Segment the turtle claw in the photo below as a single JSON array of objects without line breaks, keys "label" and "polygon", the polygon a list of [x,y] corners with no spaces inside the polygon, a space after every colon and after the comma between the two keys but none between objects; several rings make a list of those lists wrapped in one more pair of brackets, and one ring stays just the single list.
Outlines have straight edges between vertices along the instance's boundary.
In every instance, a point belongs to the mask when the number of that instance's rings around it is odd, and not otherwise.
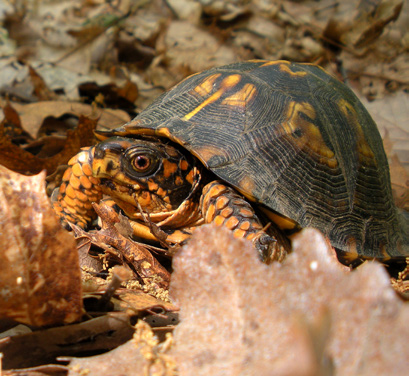
[{"label": "turtle claw", "polygon": [[274,238],[265,233],[261,232],[259,236],[254,240],[255,247],[259,252],[263,263],[269,264],[274,261],[282,262],[285,257],[287,253],[284,247]]}]

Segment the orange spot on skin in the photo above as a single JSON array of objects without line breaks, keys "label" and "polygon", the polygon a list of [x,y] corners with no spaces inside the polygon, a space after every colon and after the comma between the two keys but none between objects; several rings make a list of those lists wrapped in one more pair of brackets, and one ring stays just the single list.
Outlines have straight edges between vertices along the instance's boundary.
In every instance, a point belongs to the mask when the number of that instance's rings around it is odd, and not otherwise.
[{"label": "orange spot on skin", "polygon": [[211,93],[212,92],[214,83],[217,79],[217,78],[221,76],[221,73],[217,73],[219,74],[214,74],[208,77],[202,82],[199,85],[194,88],[194,91],[200,95],[200,96],[204,97]]},{"label": "orange spot on skin", "polygon": [[196,176],[196,168],[193,169],[187,174],[185,179],[191,184],[193,184],[194,177]]},{"label": "orange spot on skin", "polygon": [[221,196],[217,198],[215,207],[216,205],[217,210],[221,210],[226,207],[229,203],[230,200],[225,196]]},{"label": "orange spot on skin", "polygon": [[65,183],[64,181],[60,187],[59,192],[60,195],[63,195],[65,192],[67,185],[66,181]]},{"label": "orange spot on skin", "polygon": [[256,97],[257,91],[256,87],[252,84],[245,84],[241,90],[224,99],[221,104],[231,105],[229,106],[239,107],[243,109]]},{"label": "orange spot on skin", "polygon": [[181,232],[183,231],[177,230],[172,233],[173,234],[168,235],[167,240],[168,241],[173,243],[177,243],[177,244],[181,243],[186,240],[192,235]]},{"label": "orange spot on skin", "polygon": [[[66,208],[71,207],[69,208],[74,208],[77,206],[76,201],[76,200],[69,197],[70,196],[66,196],[65,195],[64,200],[68,207]],[[74,210],[75,213],[75,208]]]},{"label": "orange spot on skin", "polygon": [[77,213],[76,207],[71,206],[70,204],[66,202],[64,206],[64,211],[68,213],[75,214]]},{"label": "orange spot on skin", "polygon": [[69,183],[73,188],[78,190],[79,189],[81,185],[80,180],[79,178],[72,174],[69,179]]},{"label": "orange spot on skin", "polygon": [[68,168],[64,173],[62,179],[64,181],[68,181],[70,179],[72,172],[72,168]]},{"label": "orange spot on skin", "polygon": [[100,181],[98,178],[90,177],[89,178],[90,182],[94,185],[99,185]]},{"label": "orange spot on skin", "polygon": [[169,178],[170,176],[176,172],[178,167],[176,163],[173,163],[165,159],[163,161],[163,175],[165,178]]},{"label": "orange spot on skin", "polygon": [[248,231],[250,228],[250,222],[246,221],[244,222],[240,225],[240,229],[242,229],[244,231]]},{"label": "orange spot on skin", "polygon": [[205,214],[205,222],[207,223],[211,223],[213,220],[215,216],[215,211],[216,213],[215,207],[214,205],[210,205],[208,208],[208,209]]},{"label": "orange spot on skin", "polygon": [[235,228],[236,228],[239,223],[239,220],[235,217],[230,217],[225,223],[224,225],[229,229],[231,230]]},{"label": "orange spot on skin", "polygon": [[81,166],[79,163],[77,163],[72,166],[72,172],[75,176],[79,177],[85,174],[83,172]]},{"label": "orange spot on skin", "polygon": [[84,192],[87,196],[91,198],[91,197],[95,196],[95,191],[86,189],[85,188]]},{"label": "orange spot on skin", "polygon": [[88,196],[84,194],[84,193],[79,190],[77,190],[76,189],[75,194],[78,200],[82,201],[83,202],[87,202],[88,200]]},{"label": "orange spot on skin", "polygon": [[92,184],[89,179],[85,176],[80,176],[79,178],[81,186],[87,189],[90,189],[92,186]]},{"label": "orange spot on skin", "polygon": [[182,171],[186,171],[188,169],[189,165],[187,161],[183,159],[179,162],[179,166]]},{"label": "orange spot on skin", "polygon": [[233,209],[231,207],[227,207],[223,209],[220,213],[223,217],[227,218],[231,216],[233,213]]},{"label": "orange spot on skin", "polygon": [[224,192],[226,188],[224,185],[220,184],[215,184],[209,189],[208,194],[212,197],[218,197]]},{"label": "orange spot on skin", "polygon": [[248,240],[253,240],[256,236],[257,234],[253,232],[253,233],[248,234],[246,237]]},{"label": "orange spot on skin", "polygon": [[240,228],[233,231],[233,233],[234,237],[239,238],[244,238],[247,232],[242,230]]},{"label": "orange spot on skin", "polygon": [[73,199],[77,198],[76,197],[75,191],[73,187],[71,185],[67,185],[66,190],[65,192],[67,196]]},{"label": "orange spot on skin", "polygon": [[87,211],[92,209],[93,207],[91,202],[87,202],[85,203],[84,203],[83,207],[84,205],[84,207]]},{"label": "orange spot on skin", "polygon": [[167,196],[168,194],[168,192],[161,188],[158,188],[158,190],[156,192],[157,195],[163,197]]},{"label": "orange spot on skin", "polygon": [[254,212],[252,210],[245,208],[241,208],[239,211],[240,215],[241,215],[246,218],[250,218],[254,216]]},{"label": "orange spot on skin", "polygon": [[138,197],[138,201],[142,208],[147,209],[149,209],[151,204],[152,204],[152,199],[151,194],[147,192],[142,192],[144,193],[139,196]]},{"label": "orange spot on skin", "polygon": [[85,163],[82,165],[82,169],[85,175],[90,176],[92,176],[92,171],[91,167],[88,163]]},{"label": "orange spot on skin", "polygon": [[215,217],[213,221],[213,223],[214,223],[218,226],[222,226],[225,220],[226,219],[222,216],[219,215]]},{"label": "orange spot on skin", "polygon": [[175,179],[175,184],[178,186],[183,185],[184,181],[180,176],[176,176]]},{"label": "orange spot on skin", "polygon": [[222,80],[220,87],[216,92],[204,101],[192,111],[184,116],[184,120],[189,120],[205,107],[212,103],[216,101],[228,90],[235,86],[239,83],[241,79],[241,75],[237,74],[233,74],[228,76]]},{"label": "orange spot on skin", "polygon": [[150,191],[154,191],[158,190],[159,187],[157,183],[151,180],[149,180],[148,183],[148,188]]}]

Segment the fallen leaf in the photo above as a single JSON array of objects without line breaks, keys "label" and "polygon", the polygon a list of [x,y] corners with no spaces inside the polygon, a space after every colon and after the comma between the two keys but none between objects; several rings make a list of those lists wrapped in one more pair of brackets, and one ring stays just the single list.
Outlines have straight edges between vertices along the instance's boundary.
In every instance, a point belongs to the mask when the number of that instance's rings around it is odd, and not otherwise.
[{"label": "fallen leaf", "polygon": [[[337,261],[335,254],[318,231],[309,228],[293,238],[293,251],[282,264],[275,263],[268,267],[260,263],[252,246],[247,242],[235,239],[226,229],[204,226],[195,232],[191,240],[174,258],[170,293],[180,307],[181,322],[174,331],[175,345],[171,353],[177,359],[180,375],[236,375],[241,374],[274,375],[329,374],[352,375],[405,374],[407,370],[408,349],[405,342],[408,334],[409,307],[401,301],[391,287],[388,276],[382,266],[375,262],[369,262],[352,272]],[[328,315],[330,322],[329,336],[321,335],[322,351],[318,352],[316,327],[328,327],[323,320]]]},{"label": "fallen leaf", "polygon": [[392,186],[392,189],[396,206],[409,212],[409,170],[404,167],[397,156],[394,154],[390,160],[390,170]]},{"label": "fallen leaf", "polygon": [[46,169],[48,174],[52,174],[60,165],[68,163],[69,159],[73,156],[78,153],[81,147],[92,145],[94,138],[94,132],[98,120],[80,116],[78,122],[77,128],[73,131],[67,131],[67,139],[63,149],[58,153],[49,158],[40,158],[21,148],[11,142],[12,141],[5,137],[0,138],[0,158],[2,165],[14,171],[26,174],[34,174]]},{"label": "fallen leaf", "polygon": [[81,279],[74,239],[67,231],[63,230],[55,213],[45,193],[45,176],[44,172],[32,177],[23,176],[8,170],[0,165],[0,249],[2,249],[0,267],[0,316],[5,317],[34,326],[43,326],[69,323],[79,320],[82,314],[81,287]]},{"label": "fallen leaf", "polygon": [[11,370],[2,370],[2,376],[66,376],[68,369],[66,366],[54,365],[46,365],[44,366],[32,367],[23,369]]},{"label": "fallen leaf", "polygon": [[[307,331],[296,315],[282,312],[273,305],[273,294],[277,294],[277,290],[271,285],[272,269],[260,262],[252,245],[235,239],[226,231],[218,231],[212,226],[203,226],[196,230],[191,240],[174,256],[170,295],[180,307],[180,323],[174,331],[175,346],[170,353],[176,358],[180,375],[268,375],[272,372],[276,375],[315,375],[317,371],[313,350]],[[282,283],[287,283],[287,276]]]},{"label": "fallen leaf", "polygon": [[174,359],[167,355],[170,342],[163,344],[159,344],[148,324],[140,320],[136,326],[136,331],[133,339],[115,349],[108,353],[92,357],[84,358],[77,358],[70,361],[68,376],[82,375],[93,376],[132,375],[137,376],[153,375],[162,376],[176,376],[176,365]]},{"label": "fallen leaf", "polygon": [[[226,64],[234,62],[236,59],[234,52],[232,49],[219,43],[217,39],[209,33],[204,31],[193,25],[185,21],[173,21],[170,25],[166,33],[164,42],[165,44],[165,52],[170,65],[178,69],[188,69],[192,72],[204,70],[214,66]],[[196,51],[201,51],[200,55]]]},{"label": "fallen leaf", "polygon": [[155,286],[159,290],[168,288],[170,279],[170,274],[158,261],[152,254],[144,244],[137,243],[122,235],[115,226],[119,221],[118,214],[111,208],[101,203],[98,205],[94,203],[94,207],[102,221],[102,229],[98,231],[87,232],[72,224],[76,237],[88,238],[92,243],[105,250],[105,252],[120,261],[128,263],[136,272],[137,276],[145,285]]},{"label": "fallen leaf", "polygon": [[3,354],[3,365],[4,369],[31,367],[38,365],[50,363],[55,363],[57,357],[68,356],[75,356],[80,350],[86,353],[107,351],[121,345],[132,337],[134,330],[130,322],[130,317],[126,313],[120,312],[112,312],[112,313],[86,321],[81,323],[42,330],[27,334],[20,335],[4,339],[0,339],[0,350]]},{"label": "fallen leaf", "polygon": [[[77,117],[81,115],[98,118],[98,123],[99,127],[111,129],[117,127],[130,120],[129,116],[125,111],[117,110],[96,108],[88,104],[62,101],[43,101],[43,102],[24,104],[13,102],[10,103],[19,115],[22,128],[30,134],[33,138],[37,137],[40,129],[45,119],[49,117],[58,118],[69,115]],[[3,107],[8,103],[0,100],[0,105]]]},{"label": "fallen leaf", "polygon": [[56,99],[58,97],[57,96],[53,91],[48,88],[46,84],[42,78],[36,71],[36,70],[29,66],[29,72],[34,88],[34,92],[36,96],[40,101],[44,101]]},{"label": "fallen leaf", "polygon": [[376,40],[382,33],[387,25],[391,22],[397,19],[402,9],[403,4],[403,0],[381,0],[379,1],[363,1],[358,3],[354,2],[344,2],[335,7],[332,7],[333,13],[332,17],[328,21],[324,34],[326,37],[352,47],[359,48],[366,46]]}]

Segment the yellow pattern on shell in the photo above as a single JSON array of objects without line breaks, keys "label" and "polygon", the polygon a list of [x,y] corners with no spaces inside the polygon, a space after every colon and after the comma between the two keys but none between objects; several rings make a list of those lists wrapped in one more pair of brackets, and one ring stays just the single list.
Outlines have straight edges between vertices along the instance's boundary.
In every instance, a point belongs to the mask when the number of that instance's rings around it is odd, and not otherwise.
[{"label": "yellow pattern on shell", "polygon": [[241,78],[241,74],[235,74],[227,76],[221,83],[220,87],[217,91],[204,101],[192,111],[184,116],[183,120],[189,120],[205,107],[214,102],[218,100],[227,90],[232,88],[236,86],[240,82]]},{"label": "yellow pattern on shell", "polygon": [[326,144],[322,136],[319,128],[313,123],[302,117],[300,113],[303,113],[312,119],[316,119],[316,112],[311,104],[304,102],[295,102],[293,101],[289,103],[287,110],[287,121],[282,123],[282,125],[284,132],[291,136],[292,141],[302,150],[306,147],[317,155],[321,156],[320,163],[325,164],[331,168],[335,168],[338,164],[337,160],[334,153]]},{"label": "yellow pattern on shell", "polygon": [[248,83],[244,85],[242,89],[236,92],[222,101],[222,104],[224,104],[236,107],[245,108],[248,103],[249,103],[256,97],[257,91],[256,87],[252,84]]}]

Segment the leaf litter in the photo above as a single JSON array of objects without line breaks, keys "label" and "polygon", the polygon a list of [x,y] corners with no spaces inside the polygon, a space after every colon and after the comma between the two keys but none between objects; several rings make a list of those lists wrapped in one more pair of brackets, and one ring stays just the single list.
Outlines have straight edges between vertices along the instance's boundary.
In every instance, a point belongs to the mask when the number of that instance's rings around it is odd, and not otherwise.
[{"label": "leaf litter", "polygon": [[[76,230],[77,246],[52,219],[48,200],[38,179],[45,180],[44,172],[33,178],[16,175],[6,169],[2,176],[3,199],[0,214],[5,217],[0,239],[16,261],[4,263],[0,315],[0,329],[4,332],[0,344],[3,360],[4,374],[60,375],[73,374],[195,374],[286,374],[309,375],[406,373],[404,361],[408,356],[405,349],[407,305],[392,289],[382,266],[374,261],[351,271],[340,265],[319,234],[308,230],[293,240],[293,252],[283,264],[260,265],[251,247],[219,229],[204,228],[177,254],[172,266],[168,256],[176,250],[160,251],[128,240],[126,218],[117,223],[109,213],[100,213],[102,229],[89,232]],[[322,64],[332,74],[351,85],[380,127],[389,157],[393,192],[397,206],[407,211],[409,199],[409,144],[406,109],[408,82],[409,11],[402,1],[392,0],[337,3],[333,0],[292,2],[270,1],[197,1],[189,0],[119,1],[73,1],[38,3],[4,1],[0,8],[0,104],[4,111],[0,131],[0,165],[30,176],[47,169],[48,194],[57,186],[68,159],[82,147],[94,143],[93,129],[113,128],[128,121],[165,90],[189,74],[221,64],[246,59],[288,59]],[[20,280],[21,272],[32,270],[34,263],[54,272],[52,282],[35,284],[33,289],[7,290]],[[32,243],[25,240],[27,226],[35,226],[39,240],[59,258],[52,262],[26,257],[36,252]],[[392,278],[394,288],[405,297],[409,288],[407,268]],[[75,307],[84,306],[74,324],[60,326],[75,319],[62,303],[69,295]],[[48,316],[38,309],[53,303],[57,293],[63,294],[57,305],[63,312]],[[48,213],[44,231],[36,221],[40,212]],[[10,193],[11,179],[26,187]],[[41,272],[31,282],[47,280],[49,274]],[[69,248],[63,252],[55,242]],[[24,323],[23,329],[10,319]],[[78,248],[80,262],[74,260]],[[31,178],[40,189],[32,188]],[[172,276],[168,296],[169,272]],[[73,284],[67,276],[78,279]],[[77,283],[82,274],[82,286]]]}]

